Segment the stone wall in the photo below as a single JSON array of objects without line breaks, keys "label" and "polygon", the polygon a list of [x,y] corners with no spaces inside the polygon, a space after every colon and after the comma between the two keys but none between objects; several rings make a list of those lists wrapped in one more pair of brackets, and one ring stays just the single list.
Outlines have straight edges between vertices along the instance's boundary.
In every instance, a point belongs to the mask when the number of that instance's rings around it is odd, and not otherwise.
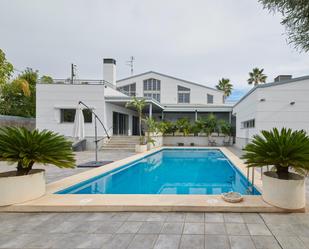
[{"label": "stone wall", "polygon": [[27,118],[16,116],[12,116],[0,115],[0,127],[9,126],[26,127],[24,128],[31,129],[29,130],[35,129],[36,124],[35,120],[37,119],[33,118]]}]

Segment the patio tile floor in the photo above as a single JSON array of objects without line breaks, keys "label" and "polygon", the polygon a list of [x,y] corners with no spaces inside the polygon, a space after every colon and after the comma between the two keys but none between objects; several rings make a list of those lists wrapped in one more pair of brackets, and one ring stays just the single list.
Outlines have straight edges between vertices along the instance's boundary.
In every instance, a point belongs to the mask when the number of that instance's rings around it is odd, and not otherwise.
[{"label": "patio tile floor", "polygon": [[[106,213],[0,213],[0,249],[21,248],[48,248],[63,249],[67,248],[122,249],[128,248],[133,249],[167,249],[171,248],[184,249],[252,249],[288,249],[309,248],[309,213],[295,214],[227,213],[163,213],[149,212],[145,213],[129,212],[108,212]],[[47,166],[47,180],[51,182],[89,169],[64,170]],[[117,160],[131,155],[134,153],[120,152],[100,152],[100,160]],[[83,152],[77,154],[77,163],[92,160],[93,152]],[[12,168],[0,165],[1,172]]]}]

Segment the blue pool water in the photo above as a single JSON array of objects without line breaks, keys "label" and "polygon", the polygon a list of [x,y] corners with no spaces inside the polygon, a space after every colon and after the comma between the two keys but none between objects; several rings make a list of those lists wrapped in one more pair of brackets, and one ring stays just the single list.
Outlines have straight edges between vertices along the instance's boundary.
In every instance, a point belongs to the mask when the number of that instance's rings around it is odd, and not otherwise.
[{"label": "blue pool water", "polygon": [[248,189],[248,181],[243,175],[225,156],[220,150],[206,149],[164,149],[149,155],[137,161],[128,164],[114,170],[95,177],[58,192],[56,194],[209,194],[219,194],[231,191],[236,191],[242,194],[252,194],[256,195],[260,194],[254,187],[251,193]]}]

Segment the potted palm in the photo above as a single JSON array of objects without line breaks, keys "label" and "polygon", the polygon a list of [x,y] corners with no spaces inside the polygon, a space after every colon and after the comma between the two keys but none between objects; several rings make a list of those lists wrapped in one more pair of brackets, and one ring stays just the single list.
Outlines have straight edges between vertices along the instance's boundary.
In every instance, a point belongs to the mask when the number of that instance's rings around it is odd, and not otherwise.
[{"label": "potted palm", "polygon": [[0,173],[0,206],[9,205],[35,199],[45,194],[45,171],[42,169],[33,169],[34,163],[51,164],[63,168],[73,168],[75,164],[74,155],[72,151],[72,143],[60,135],[50,131],[45,130],[41,131],[36,130],[30,131],[24,128],[10,127],[0,128],[0,161],[6,161],[10,164],[18,163],[16,170],[2,173]]},{"label": "potted palm", "polygon": [[231,124],[224,120],[219,120],[219,125],[220,131],[224,136],[223,144],[226,145],[230,145],[231,132],[232,130]]},{"label": "potted palm", "polygon": [[146,126],[147,132],[146,130],[146,135],[147,149],[150,150],[155,147],[155,141],[154,137],[158,135],[158,125],[156,121],[151,117],[147,117],[144,121]]},{"label": "potted palm", "polygon": [[133,97],[131,101],[126,104],[126,107],[133,107],[138,112],[139,120],[139,145],[138,143],[135,147],[135,151],[139,153],[147,151],[147,144],[145,140],[144,136],[142,136],[142,121],[143,109],[145,108],[146,104],[146,103],[145,99],[139,99],[135,97]]},{"label": "potted palm", "polygon": [[262,131],[260,135],[255,135],[251,143],[248,144],[244,149],[245,154],[241,157],[249,167],[256,167],[273,166],[273,169],[264,173],[262,177],[263,185],[263,191],[262,196],[265,201],[270,204],[281,208],[290,209],[300,209],[305,207],[305,175],[307,175],[309,168],[309,136],[303,131],[293,131],[290,129],[282,128],[280,132],[276,127],[270,131]]}]

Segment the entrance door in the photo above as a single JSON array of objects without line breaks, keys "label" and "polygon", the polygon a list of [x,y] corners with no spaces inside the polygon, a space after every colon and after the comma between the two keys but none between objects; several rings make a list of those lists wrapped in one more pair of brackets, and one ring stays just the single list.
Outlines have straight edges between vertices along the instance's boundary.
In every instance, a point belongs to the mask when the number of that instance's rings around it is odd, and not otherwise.
[{"label": "entrance door", "polygon": [[128,115],[116,112],[113,112],[113,135],[128,135]]},{"label": "entrance door", "polygon": [[139,135],[139,118],[135,116],[133,116],[132,119],[132,135]]}]

